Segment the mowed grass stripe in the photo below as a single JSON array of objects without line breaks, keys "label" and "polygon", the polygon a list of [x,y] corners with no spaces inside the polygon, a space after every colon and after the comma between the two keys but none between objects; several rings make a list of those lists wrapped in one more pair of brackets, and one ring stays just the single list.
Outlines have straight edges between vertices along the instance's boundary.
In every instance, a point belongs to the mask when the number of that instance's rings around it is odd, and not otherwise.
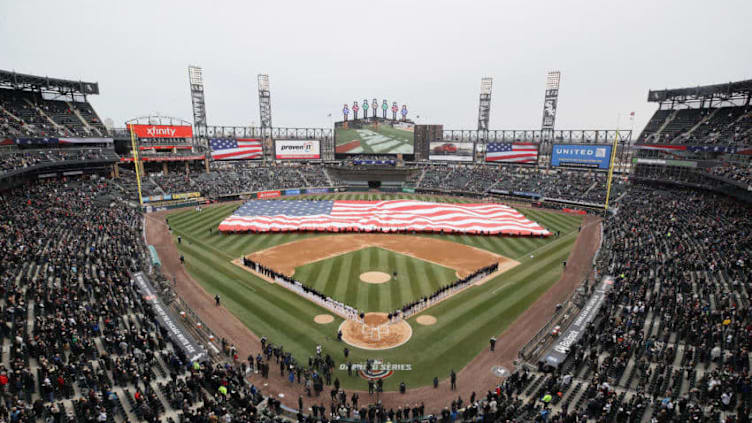
[{"label": "mowed grass stripe", "polygon": [[[261,281],[263,283],[253,285],[257,292],[264,293],[265,301],[246,304],[246,308],[252,309],[256,319],[267,321],[270,327],[283,332],[291,337],[290,344],[297,344],[296,338],[305,337],[307,330],[314,329],[312,320],[307,322],[302,320],[294,321],[278,317],[279,313],[271,312],[275,308],[279,310],[293,310],[297,313],[310,313],[322,310],[309,301],[296,296],[286,295],[290,293],[284,288]],[[221,271],[224,280],[213,279],[214,283],[209,290],[210,293],[219,292],[222,297],[234,302],[242,301],[242,297],[248,297],[248,293],[233,282],[238,280],[246,282],[251,274],[229,263],[217,263],[215,258],[208,252],[193,245],[184,245],[181,251],[186,257],[186,261],[199,268],[193,267],[193,271],[202,272],[204,268],[209,269],[213,267]],[[202,280],[207,281],[206,276]],[[273,288],[274,292],[268,288]]]}]

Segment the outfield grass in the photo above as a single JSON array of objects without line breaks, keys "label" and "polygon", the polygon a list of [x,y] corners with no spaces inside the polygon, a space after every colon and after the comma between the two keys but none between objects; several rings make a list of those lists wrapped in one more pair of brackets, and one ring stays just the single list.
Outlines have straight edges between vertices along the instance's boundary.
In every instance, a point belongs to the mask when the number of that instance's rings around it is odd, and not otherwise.
[{"label": "outfield grass", "polygon": [[[562,231],[559,238],[474,237],[470,235],[419,235],[439,238],[480,248],[520,261],[520,265],[480,286],[473,287],[431,308],[427,313],[437,317],[438,323],[432,326],[417,325],[412,317],[409,321],[413,329],[413,336],[409,342],[395,349],[373,352],[351,348],[350,361],[359,362],[374,358],[396,363],[411,363],[414,371],[397,373],[385,381],[385,390],[396,390],[403,379],[409,388],[430,384],[435,375],[444,380],[452,369],[459,370],[488,345],[488,339],[507,327],[544,292],[558,280],[562,271],[561,262],[567,258],[576,238],[582,217],[556,214],[540,210],[522,209],[522,213],[552,231]],[[198,213],[192,210],[179,211],[168,216],[175,236],[182,235],[183,243],[177,246],[186,259],[187,270],[209,293],[221,295],[225,306],[259,336],[267,336],[271,342],[281,344],[299,360],[306,361],[319,343],[339,363],[343,362],[343,344],[336,341],[336,330],[342,320],[338,317],[328,326],[313,323],[313,317],[327,311],[283,288],[265,282],[231,263],[232,259],[280,244],[311,237],[320,237],[324,243],[326,238],[337,234],[286,233],[223,235],[214,230],[222,220],[233,212],[237,205],[221,205]],[[409,198],[431,201],[464,202],[455,198],[439,198],[413,194],[388,195],[372,193],[347,193],[332,195],[322,195],[317,198],[359,200],[378,200],[388,198]],[[366,389],[366,382],[357,377],[347,378],[346,370],[334,372],[346,389]]]},{"label": "outfield grass", "polygon": [[[332,258],[310,263],[296,268],[294,277],[328,296],[364,312],[381,312],[388,313],[400,308],[404,305],[434,292],[441,286],[456,281],[455,270],[398,253],[376,247],[368,247]],[[392,276],[393,272],[397,270],[397,278],[381,284],[370,284],[360,281],[359,277],[363,272],[380,271]]]}]

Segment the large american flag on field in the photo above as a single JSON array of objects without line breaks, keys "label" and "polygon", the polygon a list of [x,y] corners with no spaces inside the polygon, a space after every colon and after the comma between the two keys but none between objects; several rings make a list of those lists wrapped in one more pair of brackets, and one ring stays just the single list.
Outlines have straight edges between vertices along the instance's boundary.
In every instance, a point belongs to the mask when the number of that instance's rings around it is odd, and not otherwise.
[{"label": "large american flag on field", "polygon": [[213,160],[229,160],[252,159],[262,159],[262,144],[260,139],[244,139],[222,138],[209,139]]},{"label": "large american flag on field", "polygon": [[487,147],[486,156],[486,162],[527,163],[537,163],[538,150],[537,145],[533,143],[489,143]]},{"label": "large american flag on field", "polygon": [[479,233],[517,235],[551,235],[548,231],[535,222],[528,219],[516,210],[506,205],[489,203],[466,204],[425,202],[405,199],[381,201],[352,201],[250,200],[219,224],[219,231],[234,232],[250,231],[256,232],[313,231],[338,232],[342,231],[371,232],[413,231],[428,232]]}]

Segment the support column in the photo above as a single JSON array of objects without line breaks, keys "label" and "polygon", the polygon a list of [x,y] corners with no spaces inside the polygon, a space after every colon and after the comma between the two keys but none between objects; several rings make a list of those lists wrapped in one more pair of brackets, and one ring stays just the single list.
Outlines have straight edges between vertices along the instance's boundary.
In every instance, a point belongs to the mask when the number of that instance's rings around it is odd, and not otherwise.
[{"label": "support column", "polygon": [[189,173],[189,161],[185,161],[185,174],[188,175]]},{"label": "support column", "polygon": [[205,171],[206,173],[210,173],[210,167],[208,157],[205,157],[204,160],[205,167]]},{"label": "support column", "polygon": [[113,172],[114,178],[119,178],[119,164],[117,163],[116,162],[113,166]]},{"label": "support column", "polygon": [[163,162],[163,174],[166,175],[168,174],[168,166],[167,162]]}]

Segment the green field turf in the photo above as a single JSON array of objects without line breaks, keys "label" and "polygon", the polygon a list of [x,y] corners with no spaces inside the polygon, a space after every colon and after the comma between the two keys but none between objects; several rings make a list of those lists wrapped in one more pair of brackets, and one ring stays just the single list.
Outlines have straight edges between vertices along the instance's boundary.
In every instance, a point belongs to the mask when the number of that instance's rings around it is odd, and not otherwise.
[{"label": "green field turf", "polygon": [[[440,286],[453,282],[457,279],[455,270],[377,247],[368,247],[332,258],[310,263],[296,268],[294,277],[328,296],[364,312],[392,312],[411,302],[435,292]],[[382,284],[370,284],[360,281],[359,277],[363,272],[378,271],[392,275],[396,269],[398,277]]]},{"label": "green field turf", "polygon": [[[481,248],[520,261],[520,265],[480,286],[474,286],[426,311],[439,320],[434,326],[422,326],[415,323],[415,316],[408,321],[413,329],[413,336],[406,344],[394,349],[374,352],[351,348],[350,360],[358,363],[370,358],[412,365],[412,371],[399,372],[385,381],[385,390],[395,390],[403,379],[409,388],[430,384],[434,376],[446,379],[451,369],[459,370],[480,352],[488,347],[488,339],[502,331],[560,277],[562,270],[561,261],[566,260],[578,234],[581,217],[551,213],[536,209],[520,209],[522,213],[552,231],[562,231],[559,238],[476,237],[469,235],[419,235],[439,238]],[[299,360],[306,361],[319,343],[339,363],[343,362],[343,344],[336,341],[336,329],[342,321],[338,316],[332,324],[320,325],[313,323],[313,317],[327,311],[285,289],[265,282],[230,262],[235,258],[276,245],[310,237],[326,238],[337,234],[290,233],[280,234],[246,234],[224,235],[207,229],[216,229],[219,223],[237,208],[237,203],[215,206],[199,213],[192,210],[179,211],[169,215],[174,237],[181,234],[183,241],[177,248],[185,256],[187,270],[211,295],[220,294],[224,305],[258,336],[267,336],[271,342],[281,344]],[[387,195],[372,193],[346,193],[313,197],[316,198],[358,200],[377,200],[389,198],[408,198],[430,201],[463,202],[457,198],[440,198],[414,194]],[[345,389],[366,389],[366,382],[358,377],[347,378],[346,370],[334,372]]]}]

